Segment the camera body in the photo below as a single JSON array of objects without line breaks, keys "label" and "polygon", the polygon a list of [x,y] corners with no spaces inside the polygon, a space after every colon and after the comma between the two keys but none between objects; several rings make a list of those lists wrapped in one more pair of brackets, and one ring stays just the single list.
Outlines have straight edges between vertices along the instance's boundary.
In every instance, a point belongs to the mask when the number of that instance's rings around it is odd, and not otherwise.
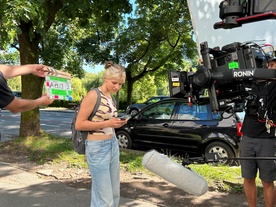
[{"label": "camera body", "polygon": [[[193,102],[202,103],[207,101],[210,102],[213,111],[228,111],[226,110],[242,111],[245,99],[252,95],[252,82],[258,80],[275,80],[276,76],[276,70],[268,70],[267,67],[268,57],[263,47],[251,42],[243,43],[236,42],[226,45],[221,48],[217,47],[209,49],[207,41],[200,44],[203,64],[196,72],[176,71],[169,71],[169,83],[170,95],[173,97],[184,97],[189,98]],[[208,92],[206,95],[206,89]]]}]

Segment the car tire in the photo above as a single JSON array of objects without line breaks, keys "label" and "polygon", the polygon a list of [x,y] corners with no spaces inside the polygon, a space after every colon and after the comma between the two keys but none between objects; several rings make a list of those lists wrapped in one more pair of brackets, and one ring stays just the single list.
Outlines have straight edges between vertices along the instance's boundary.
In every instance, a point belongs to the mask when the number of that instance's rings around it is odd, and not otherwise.
[{"label": "car tire", "polygon": [[123,131],[118,131],[116,134],[116,135],[120,149],[121,148],[131,149],[132,147],[132,142],[131,138],[128,134],[127,132]]},{"label": "car tire", "polygon": [[132,116],[138,113],[140,111],[136,109],[131,109],[133,110],[130,110],[129,114]]},{"label": "car tire", "polygon": [[[222,158],[229,158],[234,157],[234,154],[231,148],[226,144],[222,142],[215,141],[215,142],[210,143],[205,149],[205,158],[207,153],[218,153],[219,157]],[[219,160],[219,163],[225,165],[229,165],[233,163],[233,160],[229,160],[225,159],[226,160]]]}]

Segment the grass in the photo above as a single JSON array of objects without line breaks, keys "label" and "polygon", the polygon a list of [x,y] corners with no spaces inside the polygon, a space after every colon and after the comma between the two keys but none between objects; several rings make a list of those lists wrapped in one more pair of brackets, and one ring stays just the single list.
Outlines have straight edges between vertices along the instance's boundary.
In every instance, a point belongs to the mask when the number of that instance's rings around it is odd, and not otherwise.
[{"label": "grass", "polygon": [[[0,149],[1,153],[11,153],[24,155],[28,156],[30,160],[35,162],[38,164],[43,164],[49,161],[56,163],[64,162],[67,166],[81,168],[87,168],[84,155],[79,155],[73,150],[72,143],[70,139],[58,137],[46,134],[42,134],[42,137],[34,137],[18,138],[13,141],[0,143]],[[233,193],[241,193],[243,189],[242,184],[243,180],[240,175],[240,167],[235,166],[235,167],[207,164],[190,164],[189,168],[204,177],[208,183],[209,187],[215,190]],[[142,160],[144,153],[142,152],[131,150],[120,150],[120,158],[121,166],[131,172],[141,172],[149,174],[153,174],[142,166]],[[257,179],[258,190],[259,194],[262,194],[261,182]],[[173,155],[167,154],[170,157],[177,162],[181,162],[180,157],[173,157]]]}]

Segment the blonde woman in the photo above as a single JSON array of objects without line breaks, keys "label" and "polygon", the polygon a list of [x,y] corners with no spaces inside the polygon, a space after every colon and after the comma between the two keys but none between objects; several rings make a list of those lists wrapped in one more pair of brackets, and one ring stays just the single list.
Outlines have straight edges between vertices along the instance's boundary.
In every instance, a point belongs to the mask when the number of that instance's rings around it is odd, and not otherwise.
[{"label": "blonde woman", "polygon": [[91,90],[83,99],[76,122],[76,130],[90,131],[89,132],[86,143],[86,159],[92,179],[91,207],[118,207],[119,205],[120,193],[119,148],[114,129],[123,126],[127,121],[117,118],[117,111],[115,103],[113,102],[112,95],[118,92],[121,88],[125,80],[126,75],[123,67],[110,61],[108,61],[105,66],[104,79],[103,84],[98,89],[100,90],[101,98],[101,102],[99,108],[91,121],[87,120],[92,111],[96,103],[97,97],[97,93],[95,90]]}]

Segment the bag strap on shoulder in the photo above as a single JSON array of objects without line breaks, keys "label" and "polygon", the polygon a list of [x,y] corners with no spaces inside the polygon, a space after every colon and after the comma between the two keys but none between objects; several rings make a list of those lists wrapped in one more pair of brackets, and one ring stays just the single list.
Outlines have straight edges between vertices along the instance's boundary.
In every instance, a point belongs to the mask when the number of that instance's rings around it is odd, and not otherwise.
[{"label": "bag strap on shoulder", "polygon": [[95,90],[97,93],[97,98],[96,103],[93,110],[88,119],[88,120],[92,120],[93,117],[96,113],[100,105],[101,101],[101,97],[100,90],[98,88],[95,88],[91,90]]},{"label": "bag strap on shoulder", "polygon": [[111,96],[113,101],[116,107],[116,99],[112,94]]}]

